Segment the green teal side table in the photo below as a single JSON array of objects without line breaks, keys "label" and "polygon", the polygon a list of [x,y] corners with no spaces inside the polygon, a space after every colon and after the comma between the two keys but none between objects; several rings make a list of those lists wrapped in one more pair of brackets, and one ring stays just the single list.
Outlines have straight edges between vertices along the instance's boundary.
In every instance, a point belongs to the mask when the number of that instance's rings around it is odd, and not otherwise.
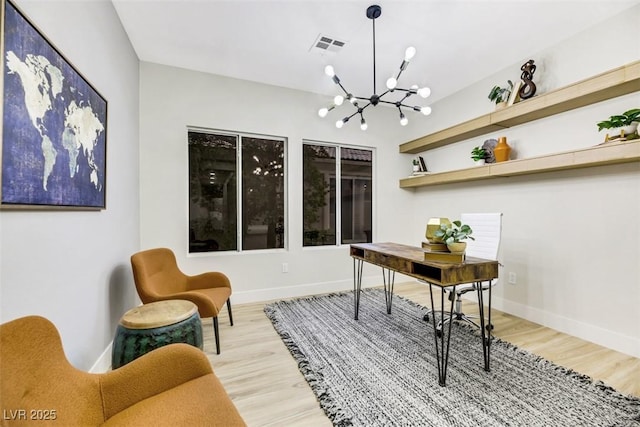
[{"label": "green teal side table", "polygon": [[157,348],[174,343],[187,343],[203,350],[203,337],[202,326],[196,305],[189,301],[183,300],[167,300],[142,305],[130,310],[123,315],[116,330],[112,348],[112,369],[116,369]]}]

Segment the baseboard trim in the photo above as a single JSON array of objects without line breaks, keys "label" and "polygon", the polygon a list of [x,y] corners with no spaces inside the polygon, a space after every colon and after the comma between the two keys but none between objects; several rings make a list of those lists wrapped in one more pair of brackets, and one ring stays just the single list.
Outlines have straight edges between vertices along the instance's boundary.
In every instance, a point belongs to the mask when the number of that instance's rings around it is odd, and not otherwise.
[{"label": "baseboard trim", "polygon": [[[265,302],[278,299],[301,297],[311,295],[315,295],[333,292],[340,292],[353,290],[353,279],[328,282],[322,282],[282,287],[276,287],[245,291],[234,291],[231,298],[233,304],[240,304],[260,302]],[[365,288],[369,287],[380,286],[380,278],[378,274],[374,276],[366,277],[362,277],[362,287]]]},{"label": "baseboard trim", "polygon": [[[528,306],[492,295],[492,307],[501,311],[575,337],[640,359],[640,339],[629,336],[610,330],[605,329],[593,324],[589,324],[546,311]],[[476,297],[468,294],[463,297],[469,300],[477,301]]]},{"label": "baseboard trim", "polygon": [[[628,336],[596,326],[571,319],[501,298],[493,294],[492,301],[492,307],[501,311],[561,332],[640,359],[640,339]],[[276,287],[255,290],[234,292],[232,298],[233,304],[240,304],[271,301],[279,299],[300,297],[335,292],[349,291],[353,289],[353,279],[328,282],[323,282],[283,287]],[[108,372],[111,368],[111,357],[112,347],[111,342],[88,372],[95,373]],[[362,277],[362,288],[380,286],[380,275]],[[468,294],[464,298],[477,301],[474,297]]]},{"label": "baseboard trim", "polygon": [[103,352],[98,359],[90,369],[88,373],[103,373],[111,370],[111,362],[112,346],[111,342]]}]

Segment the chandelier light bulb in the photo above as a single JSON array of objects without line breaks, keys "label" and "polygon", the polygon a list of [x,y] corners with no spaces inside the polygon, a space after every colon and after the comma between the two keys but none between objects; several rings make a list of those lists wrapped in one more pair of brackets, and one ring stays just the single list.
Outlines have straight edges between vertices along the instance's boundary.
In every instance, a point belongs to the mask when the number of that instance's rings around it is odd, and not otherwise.
[{"label": "chandelier light bulb", "polygon": [[329,77],[334,77],[335,75],[334,69],[331,65],[327,65],[324,70],[325,74]]},{"label": "chandelier light bulb", "polygon": [[402,126],[406,126],[408,124],[408,120],[404,114],[402,113],[400,113],[400,123]]},{"label": "chandelier light bulb", "polygon": [[343,105],[342,104],[344,100],[344,97],[340,95],[336,95],[334,98],[334,104],[337,106]]},{"label": "chandelier light bulb", "polygon": [[386,85],[389,90],[391,90],[395,89],[397,85],[397,81],[394,77],[390,77],[386,82]]},{"label": "chandelier light bulb", "polygon": [[419,89],[418,90],[418,95],[422,97],[422,98],[426,98],[431,95],[431,91],[429,87],[424,87]]},{"label": "chandelier light bulb", "polygon": [[340,129],[342,128],[344,124],[343,120],[338,120],[337,122],[336,120],[335,126],[336,124],[336,128]]},{"label": "chandelier light bulb", "polygon": [[405,54],[404,60],[407,62],[408,62],[415,56],[416,52],[416,51],[415,47],[411,46],[406,49]]},{"label": "chandelier light bulb", "polygon": [[327,116],[329,110],[326,108],[321,108],[318,112],[319,117],[323,118]]},{"label": "chandelier light bulb", "polygon": [[430,114],[431,114],[432,110],[431,107],[427,106],[423,107],[420,110],[421,113],[426,116]]},{"label": "chandelier light bulb", "polygon": [[364,118],[362,118],[361,121],[360,127],[363,131],[367,130],[368,126]]}]

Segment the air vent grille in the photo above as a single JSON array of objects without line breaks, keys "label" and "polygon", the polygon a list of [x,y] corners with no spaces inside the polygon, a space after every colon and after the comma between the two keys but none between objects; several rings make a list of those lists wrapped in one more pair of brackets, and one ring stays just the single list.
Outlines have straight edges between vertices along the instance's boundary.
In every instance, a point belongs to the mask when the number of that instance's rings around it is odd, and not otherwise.
[{"label": "air vent grille", "polygon": [[313,52],[317,52],[323,54],[328,52],[331,53],[337,53],[345,46],[346,42],[329,36],[323,35],[319,35],[317,39],[314,42],[310,50]]}]

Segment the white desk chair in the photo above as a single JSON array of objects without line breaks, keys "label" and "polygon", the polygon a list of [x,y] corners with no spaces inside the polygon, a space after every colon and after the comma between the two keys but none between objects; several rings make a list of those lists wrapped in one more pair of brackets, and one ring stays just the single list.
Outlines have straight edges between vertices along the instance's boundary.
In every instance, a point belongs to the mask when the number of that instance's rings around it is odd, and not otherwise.
[{"label": "white desk chair", "polygon": [[[493,260],[497,260],[498,252],[501,236],[501,227],[502,213],[468,213],[461,215],[461,222],[470,226],[473,232],[472,235],[475,240],[467,240],[466,256],[488,259]],[[477,290],[475,283],[467,283],[455,286],[455,293],[451,292],[453,288],[443,288],[444,292],[449,293],[448,299],[451,301],[455,298],[455,303],[453,315],[453,320],[459,320],[468,322],[480,328],[479,324],[471,319],[479,316],[471,315],[467,315],[462,312],[462,297],[465,293]],[[483,291],[497,284],[498,280],[497,278],[487,282],[482,282],[482,289]],[[448,312],[445,311],[446,318],[437,326],[437,330],[442,331],[443,324],[445,324],[452,319],[448,317]],[[431,310],[424,316],[424,320],[429,321]],[[493,324],[487,326],[493,329]]]}]

